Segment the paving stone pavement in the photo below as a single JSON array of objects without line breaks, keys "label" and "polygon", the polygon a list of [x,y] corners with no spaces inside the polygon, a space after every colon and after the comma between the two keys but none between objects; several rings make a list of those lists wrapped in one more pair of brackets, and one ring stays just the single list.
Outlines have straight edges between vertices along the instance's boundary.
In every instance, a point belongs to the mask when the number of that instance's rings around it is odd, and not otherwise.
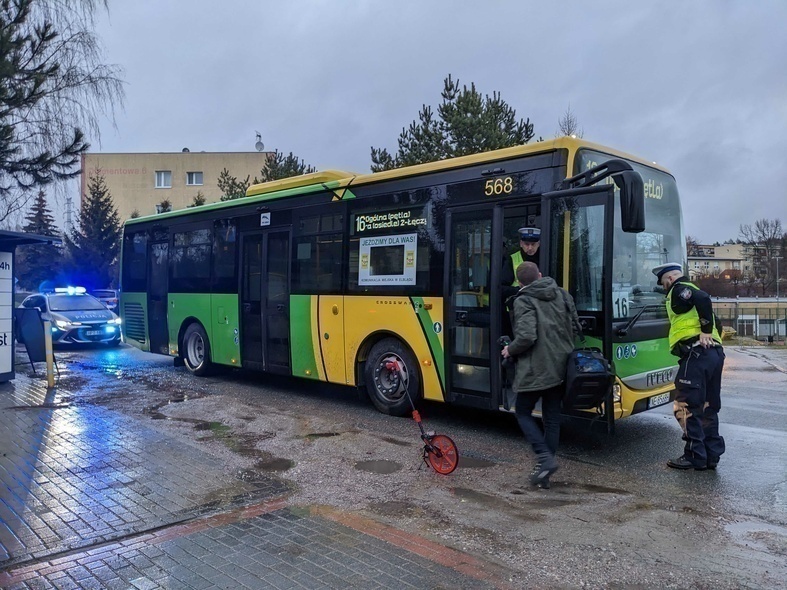
[{"label": "paving stone pavement", "polygon": [[[364,518],[324,507],[298,508],[287,506],[288,483],[273,477],[259,477],[252,482],[230,481],[219,459],[122,415],[91,404],[74,404],[68,392],[46,389],[44,382],[19,375],[15,381],[0,385],[0,588],[491,588],[508,586],[498,569],[473,557]],[[234,502],[219,506],[208,500],[227,488]]]}]

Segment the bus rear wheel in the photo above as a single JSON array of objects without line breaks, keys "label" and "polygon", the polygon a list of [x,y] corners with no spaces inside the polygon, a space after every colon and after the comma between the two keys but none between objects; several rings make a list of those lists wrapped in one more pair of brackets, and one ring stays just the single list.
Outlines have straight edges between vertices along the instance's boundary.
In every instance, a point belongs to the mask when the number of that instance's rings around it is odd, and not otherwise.
[{"label": "bus rear wheel", "polygon": [[182,354],[185,366],[193,374],[199,376],[204,376],[209,374],[212,366],[209,341],[206,333],[202,326],[196,323],[191,323],[185,331],[183,338],[183,352]]},{"label": "bus rear wheel", "polygon": [[395,338],[386,338],[373,345],[366,360],[364,372],[365,382],[368,394],[376,408],[382,413],[395,416],[406,416],[411,410],[411,403],[407,396],[408,390],[414,404],[419,399],[421,383],[419,369],[416,359],[410,350]]}]

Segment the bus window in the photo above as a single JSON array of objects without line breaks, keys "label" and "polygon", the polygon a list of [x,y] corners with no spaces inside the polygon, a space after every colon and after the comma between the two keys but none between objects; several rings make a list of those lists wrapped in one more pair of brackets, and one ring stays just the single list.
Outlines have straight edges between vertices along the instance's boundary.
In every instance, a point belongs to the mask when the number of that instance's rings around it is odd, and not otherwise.
[{"label": "bus window", "polygon": [[146,231],[125,234],[123,241],[123,259],[122,263],[123,267],[122,282],[125,290],[130,291],[146,291],[146,279],[147,275],[146,270],[147,236]]},{"label": "bus window", "polygon": [[[554,276],[559,278],[565,276],[563,247],[568,246],[568,284],[578,311],[601,311],[603,307],[604,245],[605,241],[604,230],[604,205],[577,206],[573,199],[566,199],[562,206],[555,205],[552,210],[553,218],[551,243],[555,267]],[[563,235],[567,229],[569,236]]]},{"label": "bus window", "polygon": [[304,294],[335,294],[341,291],[343,274],[342,269],[343,236],[341,232],[343,225],[343,214],[324,214],[302,217],[296,224],[298,232],[294,239],[294,254],[292,264],[292,285],[293,293]]},{"label": "bus window", "polygon": [[236,226],[234,220],[226,219],[214,221],[214,236],[212,262],[213,266],[212,289],[214,293],[232,293],[237,291],[236,244]]},{"label": "bus window", "polygon": [[192,292],[197,291],[210,292],[210,265],[212,238],[210,229],[199,229],[195,230],[173,233],[173,250],[171,254],[171,279],[169,288],[170,292]]}]

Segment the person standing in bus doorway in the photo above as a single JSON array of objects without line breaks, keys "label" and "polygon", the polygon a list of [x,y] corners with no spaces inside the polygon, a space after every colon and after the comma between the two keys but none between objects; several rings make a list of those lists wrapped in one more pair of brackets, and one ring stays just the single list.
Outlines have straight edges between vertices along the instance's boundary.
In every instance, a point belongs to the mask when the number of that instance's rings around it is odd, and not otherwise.
[{"label": "person standing in bus doorway", "polygon": [[677,393],[673,407],[674,415],[682,429],[685,446],[683,455],[667,462],[667,466],[678,469],[715,469],[725,449],[724,438],[720,436],[718,415],[721,405],[721,379],[725,356],[721,343],[721,328],[713,312],[711,297],[689,281],[682,273],[682,266],[677,263],[668,263],[652,268],[659,283],[667,292],[666,307],[670,322],[669,343],[672,354],[679,356],[679,367],[675,382]]},{"label": "person standing in bus doorway", "polygon": [[[535,227],[523,227],[518,229],[519,241],[519,247],[513,253],[504,256],[501,276],[502,296],[503,301],[507,301],[511,297],[517,294],[521,286],[516,277],[516,268],[524,262],[531,262],[539,266],[540,229]],[[510,334],[512,330],[510,322],[510,308],[506,308],[503,313],[502,326],[502,334]]]},{"label": "person standing in bus doorway", "polygon": [[[521,429],[537,458],[537,462],[530,475],[530,483],[549,488],[549,478],[558,468],[556,457],[559,440],[561,408],[568,357],[573,349],[576,331],[579,321],[573,299],[570,294],[561,289],[551,277],[542,277],[536,264],[524,261],[515,269],[520,291],[506,302],[512,311],[513,339],[502,351],[503,358],[515,358],[516,368],[512,389],[517,393],[515,413]],[[543,427],[543,432],[531,414],[540,398]]]},{"label": "person standing in bus doorway", "polygon": [[501,282],[504,287],[509,286],[519,289],[519,284],[516,277],[516,270],[519,265],[524,262],[531,262],[539,266],[539,252],[541,229],[533,227],[523,227],[518,229],[519,237],[519,248],[508,256],[504,262]]}]

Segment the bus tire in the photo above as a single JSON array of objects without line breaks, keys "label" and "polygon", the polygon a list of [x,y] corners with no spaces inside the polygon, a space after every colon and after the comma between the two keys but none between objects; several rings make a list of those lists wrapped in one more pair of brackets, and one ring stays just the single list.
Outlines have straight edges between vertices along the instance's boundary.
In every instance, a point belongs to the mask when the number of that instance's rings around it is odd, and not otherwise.
[{"label": "bus tire", "polygon": [[191,323],[185,331],[183,338],[183,351],[182,355],[186,368],[193,374],[197,376],[204,376],[209,374],[212,368],[210,346],[207,334],[201,325],[197,323]]},{"label": "bus tire", "polygon": [[421,383],[418,363],[412,352],[396,338],[385,338],[374,344],[368,354],[364,369],[364,378],[368,394],[376,408],[382,413],[395,416],[405,416],[411,411],[412,407],[404,388],[404,379],[394,371],[386,367],[394,360],[402,366],[401,373],[407,376],[408,388],[413,404],[419,399]]}]

